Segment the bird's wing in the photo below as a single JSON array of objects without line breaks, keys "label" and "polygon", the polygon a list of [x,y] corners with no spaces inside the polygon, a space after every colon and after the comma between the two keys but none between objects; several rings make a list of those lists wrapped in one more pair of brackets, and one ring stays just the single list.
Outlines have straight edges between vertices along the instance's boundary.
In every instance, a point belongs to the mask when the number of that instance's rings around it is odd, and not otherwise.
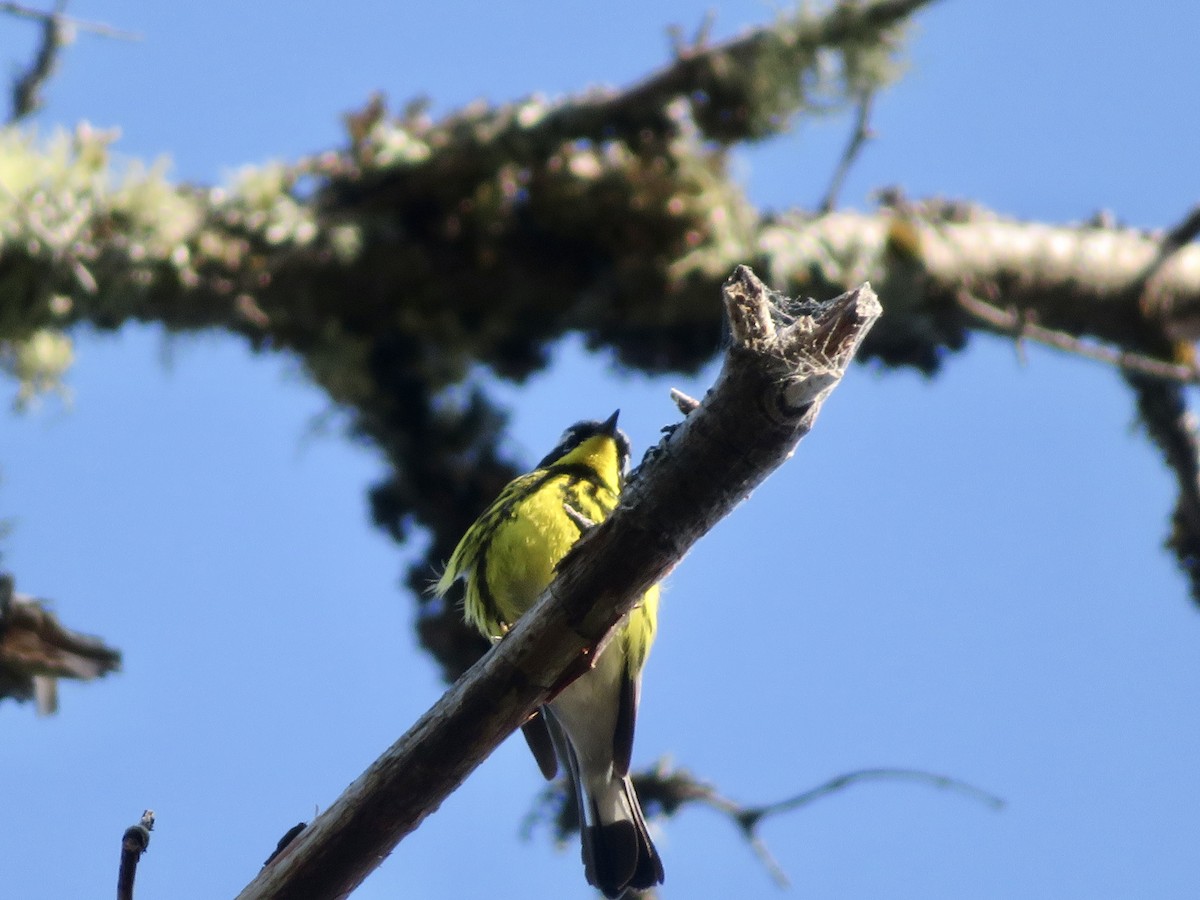
[{"label": "bird's wing", "polygon": [[523,735],[536,761],[541,772],[546,780],[552,780],[557,776],[558,766],[554,742],[546,719],[542,710],[537,710],[521,727]]},{"label": "bird's wing", "polygon": [[613,738],[613,770],[619,777],[627,776],[630,767],[640,689],[640,677],[631,673],[627,665],[622,675],[619,687],[618,706]]}]

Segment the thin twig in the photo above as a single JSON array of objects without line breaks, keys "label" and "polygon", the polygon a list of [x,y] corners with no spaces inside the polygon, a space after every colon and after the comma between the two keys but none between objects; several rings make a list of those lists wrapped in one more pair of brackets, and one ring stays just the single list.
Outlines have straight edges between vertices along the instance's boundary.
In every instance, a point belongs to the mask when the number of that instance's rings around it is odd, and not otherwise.
[{"label": "thin twig", "polygon": [[1196,204],[1182,220],[1164,233],[1158,243],[1155,256],[1142,274],[1140,290],[1141,296],[1140,305],[1143,310],[1151,309],[1161,302],[1164,287],[1160,282],[1169,262],[1184,248],[1188,246],[1200,232],[1200,204]]},{"label": "thin twig", "polygon": [[113,27],[103,23],[66,16],[60,13],[36,9],[23,4],[5,1],[0,3],[0,13],[42,22],[51,19],[56,19],[78,32],[85,32],[117,40],[138,41],[142,39],[141,34]]},{"label": "thin twig", "polygon": [[[789,885],[786,874],[772,855],[757,828],[763,819],[797,809],[856,784],[867,781],[904,780],[955,791],[997,810],[1005,806],[1002,798],[963,781],[941,774],[907,768],[878,768],[858,770],[843,774],[787,799],[758,806],[745,806],[724,796],[715,788],[682,769],[673,769],[663,760],[653,769],[633,776],[637,793],[651,815],[673,816],[687,805],[695,803],[711,808],[730,819],[762,862],[773,880],[782,887]],[[522,833],[527,840],[538,821],[551,821],[556,839],[563,841],[579,828],[578,810],[574,802],[574,795],[561,781],[544,789],[522,825]]]},{"label": "thin twig", "polygon": [[1194,240],[1200,233],[1200,204],[1196,204],[1180,222],[1169,230],[1164,237],[1163,242],[1165,247],[1171,248],[1171,253]]},{"label": "thin twig", "polygon": [[667,32],[673,54],[676,59],[688,59],[707,49],[716,20],[716,11],[710,8],[704,14],[690,39],[686,38],[683,33],[683,27],[676,24],[668,26]]},{"label": "thin twig", "polygon": [[138,824],[127,829],[123,834],[117,890],[117,900],[133,900],[134,881],[138,864],[142,855],[148,848],[151,833],[155,823],[155,816],[153,810],[145,810]]},{"label": "thin twig", "polygon": [[61,51],[73,39],[73,31],[60,16],[65,6],[65,0],[58,0],[53,13],[47,13],[41,21],[41,39],[37,50],[28,68],[14,80],[12,91],[12,109],[8,122],[13,124],[37,111],[43,104],[42,91],[57,67]]},{"label": "thin twig", "polygon": [[[995,810],[1003,809],[1005,801],[992,793],[958,779],[922,770],[902,768],[871,768],[845,773],[784,800],[756,806],[743,805],[721,794],[715,787],[698,779],[686,770],[672,768],[663,760],[654,769],[634,775],[635,788],[645,807],[654,815],[673,816],[690,803],[705,806],[727,817],[737,828],[766,869],[773,881],[782,888],[790,885],[784,869],[773,856],[758,828],[764,819],[795,810],[857,784],[870,781],[908,781],[956,792]],[[562,841],[579,828],[579,819],[573,793],[561,781],[544,789],[522,825],[522,833],[527,839],[538,821],[551,821],[556,839]]]},{"label": "thin twig", "polygon": [[823,214],[830,212],[835,208],[840,191],[851,168],[865,145],[873,136],[869,121],[874,95],[872,91],[866,90],[862,94],[858,103],[854,129],[832,177],[828,188],[818,210]]},{"label": "thin twig", "polygon": [[1004,799],[983,789],[952,777],[922,770],[899,768],[873,768],[858,770],[835,777],[816,787],[781,801],[747,809],[741,815],[749,827],[753,827],[764,818],[797,809],[850,786],[865,781],[892,780],[914,781],[936,788],[960,793],[998,811],[1006,805]]},{"label": "thin twig", "polygon": [[564,504],[564,512],[569,519],[579,528],[581,533],[589,531],[595,527],[596,523],[568,504]]},{"label": "thin twig", "polygon": [[116,39],[135,40],[139,36],[101,24],[77,19],[64,15],[67,0],[56,0],[53,10],[41,10],[11,2],[0,2],[0,13],[33,20],[41,26],[41,38],[36,52],[28,67],[14,79],[11,96],[13,105],[7,124],[13,124],[35,113],[43,104],[42,92],[57,68],[63,49],[72,42],[76,33],[82,31]]},{"label": "thin twig", "polygon": [[1169,537],[1166,542],[1189,580],[1193,600],[1200,604],[1200,437],[1195,416],[1188,410],[1182,386],[1177,383],[1129,374],[1127,380],[1136,393],[1138,415],[1152,441],[1160,450],[1166,463],[1176,477],[1178,493]]},{"label": "thin twig", "polygon": [[1131,351],[1117,349],[1089,342],[1063,332],[1043,327],[1027,320],[1017,313],[1004,310],[964,291],[958,291],[957,300],[960,306],[971,315],[998,330],[1013,335],[1017,340],[1025,339],[1109,365],[1115,366],[1128,374],[1139,374],[1182,384],[1200,384],[1200,373],[1192,366],[1173,363]]},{"label": "thin twig", "polygon": [[1002,809],[1006,802],[996,795],[956,778],[922,770],[898,768],[873,768],[854,771],[837,776],[815,787],[783,800],[757,806],[744,806],[722,795],[709,785],[695,780],[688,773],[680,771],[664,776],[661,769],[654,777],[661,785],[647,784],[639,777],[636,788],[644,801],[653,798],[672,811],[689,802],[699,803],[726,815],[737,827],[778,885],[786,888],[789,882],[786,874],[771,854],[758,829],[764,819],[800,808],[859,783],[870,781],[914,781],[937,788],[957,792],[997,810]]}]

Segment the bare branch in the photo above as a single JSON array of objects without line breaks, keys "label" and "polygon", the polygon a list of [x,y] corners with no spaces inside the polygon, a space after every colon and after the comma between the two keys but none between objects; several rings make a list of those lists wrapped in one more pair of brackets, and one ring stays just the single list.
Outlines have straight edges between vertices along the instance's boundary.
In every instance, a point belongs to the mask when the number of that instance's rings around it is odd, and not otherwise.
[{"label": "bare branch", "polygon": [[[662,761],[652,769],[633,776],[637,793],[648,810],[670,817],[689,805],[701,805],[716,811],[732,821],[779,887],[788,887],[787,875],[772,855],[758,827],[765,819],[798,809],[860,783],[883,781],[906,781],[955,792],[999,811],[1005,804],[1002,798],[968,783],[945,775],[914,769],[885,767],[859,770],[845,773],[781,801],[753,806],[741,804],[725,796],[712,785],[698,779],[686,770],[672,768]],[[579,829],[579,819],[573,792],[565,789],[565,782],[559,781],[543,790],[522,825],[522,836],[529,837],[535,824],[541,821],[550,821],[556,839],[562,841]]]},{"label": "bare branch", "polygon": [[[829,391],[835,386],[882,308],[868,285],[823,304],[810,304],[811,314],[794,315],[786,298],[773,294],[743,265],[724,285],[726,309],[752,338],[732,345],[717,381],[703,403],[647,455],[612,516],[585,535],[563,561],[552,583],[534,608],[428,712],[296,839],[292,850],[263,871],[240,895],[240,900],[340,897],[347,894],[543,701],[564,674],[601,650],[611,629],[651,585],[661,580],[703,535],[792,453],[797,442],[810,430]],[[790,324],[776,330],[770,322],[753,318],[778,314]],[[695,471],[721,474],[697,482]]]},{"label": "bare branch", "polygon": [[869,90],[863,92],[857,107],[854,128],[844,151],[835,170],[825,195],[818,208],[822,215],[836,208],[838,195],[851,168],[865,145],[874,135],[870,127],[870,116],[874,93]]},{"label": "bare branch", "polygon": [[134,883],[138,864],[142,855],[148,848],[150,840],[150,832],[154,829],[155,817],[153,810],[145,810],[138,824],[127,829],[123,834],[117,889],[117,900],[133,900]]},{"label": "bare branch", "polygon": [[1018,340],[1029,339],[1050,347],[1116,367],[1130,374],[1138,374],[1185,384],[1200,384],[1200,374],[1195,367],[1166,361],[1131,351],[1113,348],[1086,341],[1063,332],[1039,326],[1017,312],[1004,310],[963,290],[957,294],[958,303],[974,317],[1003,333],[1011,334]]},{"label": "bare branch", "polygon": [[840,775],[787,799],[763,805],[745,806],[725,797],[710,785],[695,779],[685,771],[667,772],[661,769],[637,781],[637,789],[644,802],[662,804],[665,810],[672,812],[685,805],[695,803],[709,807],[726,816],[739,830],[767,869],[773,880],[782,887],[788,886],[787,876],[771,854],[759,830],[761,822],[770,817],[793,811],[859,783],[874,781],[911,781],[946,790],[957,792],[997,810],[1004,806],[1003,799],[963,781],[940,774],[905,768],[882,768],[858,770]]},{"label": "bare branch", "polygon": [[884,767],[858,770],[835,777],[824,783],[787,799],[762,806],[745,808],[738,813],[738,819],[748,827],[753,827],[764,818],[794,810],[855,784],[868,781],[908,781],[921,783],[934,788],[956,792],[997,810],[1002,809],[1005,805],[1003,798],[963,781],[946,775],[913,769]]},{"label": "bare branch", "polygon": [[704,14],[690,39],[685,36],[682,27],[677,24],[668,26],[667,31],[673,55],[678,59],[689,58],[708,48],[712,31],[716,21],[716,11],[710,8]]}]

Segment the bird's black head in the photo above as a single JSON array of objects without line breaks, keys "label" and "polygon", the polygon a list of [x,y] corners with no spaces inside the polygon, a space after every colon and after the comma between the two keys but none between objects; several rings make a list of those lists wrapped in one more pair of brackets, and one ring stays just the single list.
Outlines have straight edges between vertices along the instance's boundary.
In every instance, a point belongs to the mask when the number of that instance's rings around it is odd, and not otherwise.
[{"label": "bird's black head", "polygon": [[619,473],[623,474],[627,466],[631,450],[630,443],[626,435],[616,427],[619,409],[604,421],[586,420],[575,423],[565,430],[559,442],[538,464],[537,468],[544,468],[562,459],[590,438],[598,436],[609,436],[616,444]]}]

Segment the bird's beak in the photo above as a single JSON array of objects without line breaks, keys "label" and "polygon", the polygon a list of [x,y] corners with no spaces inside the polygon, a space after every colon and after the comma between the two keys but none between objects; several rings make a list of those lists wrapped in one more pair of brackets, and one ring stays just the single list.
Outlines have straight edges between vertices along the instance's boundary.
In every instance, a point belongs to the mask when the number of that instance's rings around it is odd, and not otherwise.
[{"label": "bird's beak", "polygon": [[619,416],[620,410],[618,409],[606,420],[601,425],[601,431],[606,434],[613,435],[616,431],[617,421]]}]

